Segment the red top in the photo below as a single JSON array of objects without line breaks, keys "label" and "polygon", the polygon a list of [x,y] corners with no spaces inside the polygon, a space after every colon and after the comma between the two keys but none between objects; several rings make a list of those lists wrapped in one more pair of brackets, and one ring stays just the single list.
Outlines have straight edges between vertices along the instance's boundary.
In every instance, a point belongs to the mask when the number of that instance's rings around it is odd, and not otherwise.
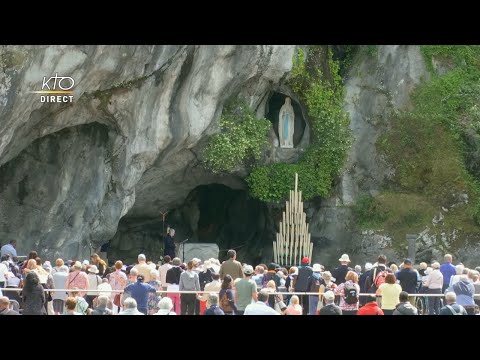
[{"label": "red top", "polygon": [[384,315],[383,311],[379,308],[377,303],[375,302],[369,302],[358,310],[357,315]]}]

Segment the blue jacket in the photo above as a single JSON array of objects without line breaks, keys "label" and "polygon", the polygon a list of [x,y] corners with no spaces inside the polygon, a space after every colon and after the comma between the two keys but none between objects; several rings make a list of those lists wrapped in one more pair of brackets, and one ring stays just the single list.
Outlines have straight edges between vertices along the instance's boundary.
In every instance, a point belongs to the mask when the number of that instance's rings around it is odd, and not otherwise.
[{"label": "blue jacket", "polygon": [[216,305],[212,305],[209,309],[205,310],[204,315],[225,315],[223,311],[220,307]]},{"label": "blue jacket", "polygon": [[139,309],[148,310],[148,296],[150,292],[156,292],[155,288],[149,284],[144,283],[139,281],[129,285],[124,289],[124,292],[129,293],[131,297],[135,299],[137,303],[137,308]]},{"label": "blue jacket", "polygon": [[461,280],[453,285],[447,289],[447,292],[452,291],[457,295],[457,304],[463,306],[475,306],[474,297],[475,289],[473,284],[467,280]]},{"label": "blue jacket", "polygon": [[450,263],[443,263],[440,267],[440,272],[442,273],[443,277],[443,281],[444,285],[448,286],[450,282],[450,278],[456,274],[455,266],[454,266]]}]

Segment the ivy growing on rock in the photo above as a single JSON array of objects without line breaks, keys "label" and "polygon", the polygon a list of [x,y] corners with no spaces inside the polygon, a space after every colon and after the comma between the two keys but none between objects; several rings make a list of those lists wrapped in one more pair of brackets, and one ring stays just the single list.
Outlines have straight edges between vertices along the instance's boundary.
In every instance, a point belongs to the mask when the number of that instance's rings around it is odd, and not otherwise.
[{"label": "ivy growing on rock", "polygon": [[272,124],[266,119],[257,119],[254,113],[244,101],[236,99],[227,103],[224,107],[220,121],[221,132],[212,136],[204,151],[204,163],[206,167],[214,173],[227,172],[231,172],[244,165],[250,160],[259,160],[263,150],[267,144],[268,140],[267,134]]},{"label": "ivy growing on rock", "polygon": [[247,179],[252,195],[264,201],[273,202],[284,200],[288,198],[289,191],[294,185],[294,172],[299,173],[299,188],[302,192],[304,200],[308,200],[314,197],[328,195],[334,180],[342,168],[351,142],[351,135],[348,115],[343,109],[344,90],[339,72],[339,63],[333,59],[332,52],[327,46],[310,46],[306,55],[300,48],[295,58],[289,85],[300,100],[306,105],[311,127],[311,143],[297,164],[276,164],[255,167]]}]

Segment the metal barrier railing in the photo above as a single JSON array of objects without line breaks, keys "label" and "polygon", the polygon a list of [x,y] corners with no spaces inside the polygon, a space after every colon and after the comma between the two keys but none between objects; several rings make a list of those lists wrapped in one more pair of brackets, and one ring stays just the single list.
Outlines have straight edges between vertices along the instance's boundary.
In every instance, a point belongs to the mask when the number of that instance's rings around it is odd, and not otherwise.
[{"label": "metal barrier railing", "polygon": [[[157,290],[156,293],[159,294],[165,293],[180,294],[195,294],[218,293],[218,291],[201,291],[171,290]],[[269,292],[269,294],[274,295],[283,295],[287,296],[294,295],[306,295],[317,296],[320,294],[317,292]],[[75,291],[79,292],[102,293],[123,293],[125,290],[96,290],[80,289]],[[409,294],[409,296],[422,297],[444,297],[446,294],[423,294],[415,293],[413,294]],[[72,292],[75,290],[69,289],[43,289],[44,292]],[[8,291],[14,291],[19,292],[23,290],[20,288],[0,288],[1,292]],[[360,293],[359,296],[370,296],[374,295],[381,298],[381,295],[377,295],[370,293]],[[480,294],[474,294],[474,297],[480,298]]]}]

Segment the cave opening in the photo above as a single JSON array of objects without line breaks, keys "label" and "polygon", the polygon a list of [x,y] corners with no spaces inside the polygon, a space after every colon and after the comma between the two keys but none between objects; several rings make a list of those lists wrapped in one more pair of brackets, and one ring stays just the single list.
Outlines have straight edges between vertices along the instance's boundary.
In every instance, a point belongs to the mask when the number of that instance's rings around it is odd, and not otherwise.
[{"label": "cave opening", "polygon": [[[273,92],[270,97],[268,101],[267,106],[266,118],[272,122],[274,130],[278,140],[279,136],[278,128],[279,120],[279,115],[281,107],[284,105],[287,95],[277,92]],[[306,124],[301,107],[294,99],[291,99],[291,103],[293,108],[295,117],[294,126],[294,130],[293,141],[294,147],[297,147],[300,143],[303,137],[305,130]]]},{"label": "cave opening", "polygon": [[[125,259],[126,263],[135,261],[138,254],[143,252],[154,261],[159,261],[163,249],[162,234],[168,225],[176,229],[175,241],[178,243],[188,238],[190,243],[209,244],[217,244],[219,251],[218,257],[221,261],[226,259],[226,254],[229,249],[236,249],[239,261],[254,264],[262,262],[272,243],[275,232],[269,209],[267,205],[256,199],[251,198],[245,189],[233,189],[223,184],[213,183],[206,185],[200,185],[191,190],[181,205],[169,211],[164,224],[161,215],[153,219],[145,219],[124,217],[120,222],[117,233],[110,243],[108,254],[109,260]],[[177,246],[177,256],[181,256],[178,245]]]}]

